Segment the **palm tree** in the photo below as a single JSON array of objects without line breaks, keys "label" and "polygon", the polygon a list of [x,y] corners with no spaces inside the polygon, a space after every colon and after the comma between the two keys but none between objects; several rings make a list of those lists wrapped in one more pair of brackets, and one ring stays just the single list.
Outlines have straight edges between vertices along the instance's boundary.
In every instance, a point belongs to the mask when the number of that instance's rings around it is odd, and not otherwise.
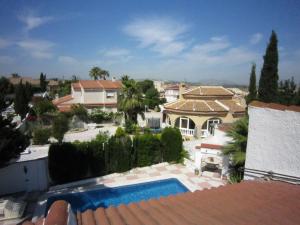
[{"label": "palm tree", "polygon": [[248,117],[244,117],[234,123],[232,128],[227,132],[227,136],[232,138],[232,141],[227,144],[224,148],[223,150],[223,154],[229,156],[231,160],[231,168],[230,175],[231,180],[234,180],[238,182],[243,178],[243,173],[242,169],[244,168],[246,155],[247,140],[248,132]]},{"label": "palm tree", "polygon": [[93,67],[89,72],[90,77],[95,80],[100,79],[98,78],[106,80],[107,77],[109,77],[109,72],[105,70],[103,70],[99,67]]},{"label": "palm tree", "polygon": [[120,95],[119,93],[118,107],[119,111],[120,111],[124,112],[126,121],[131,121],[135,123],[137,123],[137,114],[141,115],[144,120],[144,106],[141,92],[140,91],[135,80],[131,79],[130,80],[128,76],[123,78],[122,79],[123,86]]}]

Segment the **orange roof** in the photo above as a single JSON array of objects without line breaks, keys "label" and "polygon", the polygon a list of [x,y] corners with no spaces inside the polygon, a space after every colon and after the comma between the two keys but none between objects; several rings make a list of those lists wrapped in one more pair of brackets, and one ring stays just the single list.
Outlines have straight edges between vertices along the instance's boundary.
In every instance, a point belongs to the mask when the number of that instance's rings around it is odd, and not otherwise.
[{"label": "orange roof", "polygon": [[275,103],[266,103],[258,101],[252,101],[249,105],[254,107],[267,108],[278,110],[287,111],[291,111],[300,112],[300,106],[293,105],[289,106],[284,105]]},{"label": "orange roof", "polygon": [[221,86],[201,86],[194,88],[186,91],[186,92],[183,93],[183,96],[232,96],[234,95],[232,92]]},{"label": "orange roof", "polygon": [[177,84],[175,85],[170,85],[165,88],[165,90],[179,90],[179,85]]},{"label": "orange roof", "polygon": [[[193,225],[209,224],[220,225],[245,224],[261,224],[265,225],[282,224],[288,225],[295,224],[300,224],[300,186],[276,181],[245,181],[241,183],[229,185],[209,190],[191,192],[135,203],[131,203],[127,205],[122,204],[117,207],[99,208],[93,211],[89,209],[81,213],[77,212],[77,224],[84,225],[96,225],[100,224],[111,225]],[[58,201],[52,205],[45,220],[45,224],[53,224],[66,225],[68,216],[67,211],[67,204],[62,201]]]},{"label": "orange roof", "polygon": [[165,104],[164,106],[167,111],[183,113],[183,112],[188,113],[194,114],[209,113],[226,113],[230,111],[234,113],[245,113],[245,108],[240,105],[234,101],[232,100],[209,100],[187,99],[181,99],[174,102]]},{"label": "orange roof", "polygon": [[196,149],[205,148],[209,149],[213,149],[222,150],[223,146],[222,145],[210,144],[206,143],[202,143],[200,146],[196,146]]},{"label": "orange roof", "polygon": [[73,83],[71,84],[74,90],[81,90],[81,86],[80,86],[79,82],[77,83]]},{"label": "orange roof", "polygon": [[123,86],[122,85],[121,81],[102,80],[81,80],[77,83],[72,83],[73,87],[78,88],[82,87],[84,89],[119,89]]},{"label": "orange roof", "polygon": [[65,102],[72,100],[74,98],[70,95],[65,95],[67,96],[64,96],[60,98],[52,100],[52,102],[54,105],[58,105]]}]

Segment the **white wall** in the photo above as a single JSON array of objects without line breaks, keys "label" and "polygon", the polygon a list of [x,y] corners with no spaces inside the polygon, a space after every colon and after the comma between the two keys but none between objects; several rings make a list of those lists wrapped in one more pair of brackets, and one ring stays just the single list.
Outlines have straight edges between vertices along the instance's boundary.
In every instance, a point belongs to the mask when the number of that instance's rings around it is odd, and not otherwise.
[{"label": "white wall", "polygon": [[[245,168],[248,169],[252,169],[261,170],[266,172],[270,171],[281,174],[292,176],[300,177],[300,113],[292,111],[284,111],[250,106],[248,110],[249,116],[249,128],[247,148]],[[249,173],[245,173],[244,179],[254,179]]]},{"label": "white wall", "polygon": [[[0,195],[2,195],[19,192],[25,191],[42,190],[46,190],[48,187],[48,180],[47,159],[38,159],[40,160],[26,161],[22,162],[14,163],[6,167],[0,169],[0,179],[1,183],[0,188]],[[25,174],[25,168],[26,167],[27,171]]]}]

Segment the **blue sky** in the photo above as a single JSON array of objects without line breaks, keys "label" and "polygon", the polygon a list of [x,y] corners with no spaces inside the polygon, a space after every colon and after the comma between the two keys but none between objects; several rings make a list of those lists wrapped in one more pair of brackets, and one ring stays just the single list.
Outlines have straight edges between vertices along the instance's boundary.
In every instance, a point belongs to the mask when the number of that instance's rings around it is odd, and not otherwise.
[{"label": "blue sky", "polygon": [[276,31],[278,36],[280,60],[279,68],[280,78],[285,79],[294,76],[297,82],[300,82],[300,1],[295,0],[269,1],[265,0],[253,1],[154,1],[58,1],[0,0],[0,74],[7,75],[16,72],[22,75],[36,77],[43,71],[50,77],[70,77],[74,74],[83,79],[87,79],[89,70],[94,65],[110,71],[111,75],[119,77],[124,74],[139,79],[145,78],[167,80],[183,80],[191,82],[198,82],[211,80],[242,84],[248,84],[251,62],[257,63],[257,75],[259,76],[261,68],[263,55],[272,29]]}]

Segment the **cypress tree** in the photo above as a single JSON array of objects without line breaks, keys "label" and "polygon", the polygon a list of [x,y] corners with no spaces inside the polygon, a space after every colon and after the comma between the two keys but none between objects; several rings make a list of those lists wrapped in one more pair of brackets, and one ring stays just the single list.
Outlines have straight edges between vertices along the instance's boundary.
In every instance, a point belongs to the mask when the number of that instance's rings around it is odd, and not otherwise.
[{"label": "cypress tree", "polygon": [[47,87],[46,74],[41,73],[40,76],[40,85],[41,91],[44,91],[42,92],[46,91]]},{"label": "cypress tree", "polygon": [[247,103],[251,102],[251,101],[256,99],[257,97],[256,79],[256,66],[254,62],[251,69],[251,71],[249,85],[248,89],[249,93],[247,97]]},{"label": "cypress tree", "polygon": [[265,53],[263,67],[261,73],[259,84],[258,94],[259,100],[266,102],[270,102],[275,100],[277,99],[278,83],[278,47],[277,48],[278,42],[277,37],[275,31],[272,31],[271,37]]},{"label": "cypress tree", "polygon": [[14,106],[15,112],[21,116],[21,118],[24,118],[29,109],[28,104],[28,98],[26,92],[25,87],[22,83],[22,79],[19,84],[16,86],[15,91]]}]

